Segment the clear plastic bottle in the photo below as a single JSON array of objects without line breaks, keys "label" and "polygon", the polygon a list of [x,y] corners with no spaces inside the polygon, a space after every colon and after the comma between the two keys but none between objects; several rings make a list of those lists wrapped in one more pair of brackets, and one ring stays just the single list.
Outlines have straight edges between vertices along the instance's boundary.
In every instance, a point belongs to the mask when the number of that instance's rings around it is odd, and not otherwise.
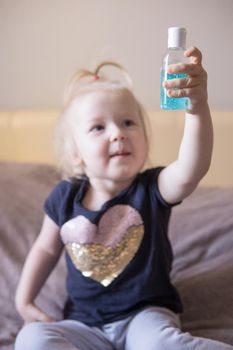
[{"label": "clear plastic bottle", "polygon": [[168,48],[166,53],[163,59],[161,71],[160,99],[160,103],[161,109],[170,110],[185,110],[190,109],[190,102],[189,98],[185,97],[179,98],[171,98],[167,96],[166,90],[163,86],[164,80],[168,80],[176,78],[183,78],[187,76],[186,74],[167,74],[167,67],[172,64],[180,63],[189,61],[189,59],[184,56],[184,52],[186,48],[186,29],[178,27],[169,27],[168,30]]}]

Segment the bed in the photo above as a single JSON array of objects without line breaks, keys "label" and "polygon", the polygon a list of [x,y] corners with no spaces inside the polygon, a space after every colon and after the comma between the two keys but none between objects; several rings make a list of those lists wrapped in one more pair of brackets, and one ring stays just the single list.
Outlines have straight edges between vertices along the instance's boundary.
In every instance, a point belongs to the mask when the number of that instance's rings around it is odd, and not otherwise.
[{"label": "bed", "polygon": [[[220,340],[233,345],[233,195],[233,162],[229,155],[233,147],[233,111],[213,111],[213,116],[215,131],[215,145],[213,161],[211,169],[196,191],[180,205],[174,208],[171,219],[169,233],[173,245],[174,261],[172,272],[172,279],[179,291],[184,305],[184,311],[181,317],[183,330],[199,336]],[[53,125],[59,111],[52,110],[0,111],[0,254],[1,258],[0,277],[0,350],[12,350],[15,337],[22,324],[22,320],[15,310],[14,295],[24,260],[39,231],[43,214],[42,209],[44,200],[54,184],[60,179],[54,164],[51,145]],[[154,111],[149,111],[150,127],[154,135],[150,152],[150,163],[154,165],[159,164],[166,164],[176,156],[179,141],[182,131],[183,117],[181,113]],[[37,301],[39,305],[45,308],[59,320],[62,316],[62,310],[66,297],[65,283],[66,273],[63,255],[56,268],[50,276]]]}]

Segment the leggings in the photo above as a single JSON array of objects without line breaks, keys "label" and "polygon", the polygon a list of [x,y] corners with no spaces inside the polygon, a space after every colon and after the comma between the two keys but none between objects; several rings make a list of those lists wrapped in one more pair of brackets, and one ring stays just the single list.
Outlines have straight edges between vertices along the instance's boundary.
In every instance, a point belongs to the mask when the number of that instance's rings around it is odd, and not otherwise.
[{"label": "leggings", "polygon": [[149,307],[132,316],[116,322],[106,324],[100,327],[90,327],[80,322],[72,320],[66,320],[50,323],[35,322],[27,325],[20,331],[16,339],[15,350],[144,350],[227,350],[233,350],[233,346],[217,341],[199,337],[194,337],[190,333],[181,331],[179,317],[171,311],[165,308],[157,307]]}]

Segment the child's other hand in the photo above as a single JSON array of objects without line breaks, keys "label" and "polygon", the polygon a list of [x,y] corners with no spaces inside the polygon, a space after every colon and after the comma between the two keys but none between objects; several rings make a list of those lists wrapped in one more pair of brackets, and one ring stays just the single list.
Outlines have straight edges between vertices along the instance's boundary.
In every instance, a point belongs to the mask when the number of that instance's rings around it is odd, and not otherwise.
[{"label": "child's other hand", "polygon": [[38,307],[34,304],[33,303],[26,305],[22,308],[21,307],[20,313],[23,318],[25,322],[24,323],[25,325],[29,323],[38,321],[41,322],[54,322],[55,320],[55,319],[48,315]]},{"label": "child's other hand", "polygon": [[168,97],[189,97],[191,104],[191,108],[188,112],[192,114],[198,114],[202,109],[206,107],[207,103],[208,96],[207,91],[207,74],[202,65],[202,55],[200,51],[195,47],[191,47],[185,51],[184,55],[190,58],[190,62],[170,65],[168,69],[168,73],[173,74],[178,74],[182,73],[187,74],[186,78],[168,80],[164,82],[164,86],[167,90]]}]

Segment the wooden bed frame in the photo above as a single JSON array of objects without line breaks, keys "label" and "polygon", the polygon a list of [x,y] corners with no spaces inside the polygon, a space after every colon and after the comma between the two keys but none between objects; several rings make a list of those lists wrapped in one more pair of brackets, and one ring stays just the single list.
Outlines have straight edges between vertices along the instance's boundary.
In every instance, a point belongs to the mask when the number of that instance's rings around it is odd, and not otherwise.
[{"label": "wooden bed frame", "polygon": [[[53,164],[54,162],[52,147],[53,129],[56,119],[59,114],[59,110],[7,110],[5,111],[0,111],[0,161],[43,163]],[[233,147],[233,111],[220,111],[212,111],[215,134],[215,142],[213,158],[211,168],[208,174],[201,182],[201,186],[217,186],[224,187],[233,185],[233,162],[231,154]],[[182,135],[184,116],[184,112],[164,111],[149,111],[149,124],[151,132],[150,165],[166,165],[176,157],[180,141]]]}]

